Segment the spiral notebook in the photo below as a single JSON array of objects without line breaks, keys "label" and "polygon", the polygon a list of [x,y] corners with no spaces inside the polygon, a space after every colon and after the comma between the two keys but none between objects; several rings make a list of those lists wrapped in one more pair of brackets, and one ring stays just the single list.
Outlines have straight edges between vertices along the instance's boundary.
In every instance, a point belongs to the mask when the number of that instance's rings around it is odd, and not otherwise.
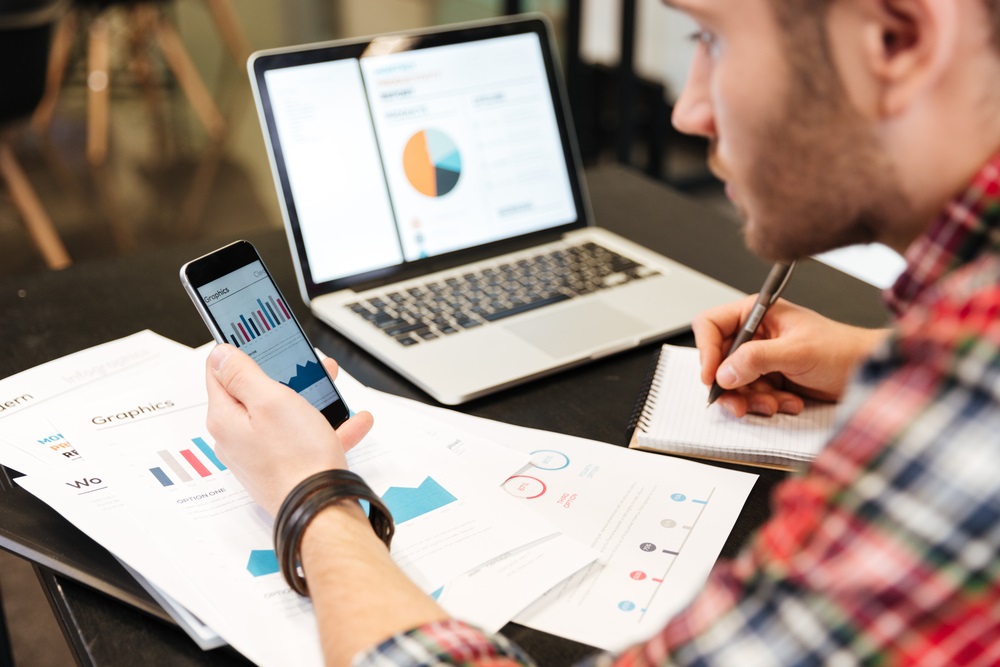
[{"label": "spiral notebook", "polygon": [[700,363],[696,348],[663,345],[648,381],[644,396],[640,396],[631,426],[635,428],[629,446],[636,449],[782,469],[794,469],[812,461],[833,433],[835,405],[807,401],[806,407],[800,415],[780,414],[769,418],[752,415],[737,419],[717,405],[707,406],[708,388],[700,382]]}]

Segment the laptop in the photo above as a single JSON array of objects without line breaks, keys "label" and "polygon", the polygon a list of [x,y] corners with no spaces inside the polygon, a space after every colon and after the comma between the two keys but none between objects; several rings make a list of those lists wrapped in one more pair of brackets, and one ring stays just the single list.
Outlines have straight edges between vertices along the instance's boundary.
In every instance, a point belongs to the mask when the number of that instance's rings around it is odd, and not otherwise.
[{"label": "laptop", "polygon": [[248,65],[302,297],[316,316],[445,404],[458,404],[522,382],[684,331],[697,312],[741,296],[738,291],[594,225],[547,21],[539,15],[256,52]]}]

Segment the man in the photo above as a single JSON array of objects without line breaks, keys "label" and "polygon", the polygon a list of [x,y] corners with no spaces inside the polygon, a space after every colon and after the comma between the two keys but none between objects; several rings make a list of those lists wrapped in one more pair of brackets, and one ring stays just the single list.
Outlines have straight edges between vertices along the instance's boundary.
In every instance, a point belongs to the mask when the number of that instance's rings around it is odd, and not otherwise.
[{"label": "man", "polygon": [[[716,378],[728,391],[720,401],[735,414],[798,412],[802,394],[843,401],[839,430],[811,467],[783,484],[775,494],[773,517],[736,561],[719,563],[699,597],[650,642],[604,662],[626,665],[669,664],[1000,664],[1000,245],[1000,4],[995,0],[672,0],[700,23],[698,52],[673,120],[678,129],[711,139],[711,163],[745,218],[749,248],[769,259],[793,259],[854,242],[881,241],[907,254],[908,269],[886,298],[896,317],[892,332],[861,331],[784,303],[770,311],[759,337],[719,365],[730,338],[750,305],[747,301],[710,311],[694,324],[706,385]],[[344,502],[318,513],[303,535],[301,557],[330,664],[515,664],[528,660],[502,639],[487,637],[447,616],[396,569],[355,503]],[[272,514],[297,483],[316,471],[345,467],[342,447],[352,447],[371,426],[370,415],[358,415],[335,434],[303,400],[265,377],[239,351],[220,345],[209,358],[210,427],[221,457]]]}]

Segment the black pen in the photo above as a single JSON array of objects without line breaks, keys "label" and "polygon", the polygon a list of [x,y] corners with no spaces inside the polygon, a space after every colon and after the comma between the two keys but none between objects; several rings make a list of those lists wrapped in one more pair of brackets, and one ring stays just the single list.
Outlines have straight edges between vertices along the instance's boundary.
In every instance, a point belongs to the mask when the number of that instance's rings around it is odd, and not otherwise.
[{"label": "black pen", "polygon": [[[743,344],[752,339],[768,309],[772,305],[778,300],[790,277],[796,262],[787,263],[777,262],[771,269],[762,287],[748,318],[739,331],[727,353],[726,358],[730,356]],[[717,381],[713,381],[708,400],[708,405],[713,404],[725,391],[719,385]]]}]

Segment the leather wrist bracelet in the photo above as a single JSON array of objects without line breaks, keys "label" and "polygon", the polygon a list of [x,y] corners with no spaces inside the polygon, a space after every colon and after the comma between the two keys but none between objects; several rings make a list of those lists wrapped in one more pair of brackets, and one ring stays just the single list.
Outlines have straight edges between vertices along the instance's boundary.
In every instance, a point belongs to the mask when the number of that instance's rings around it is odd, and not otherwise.
[{"label": "leather wrist bracelet", "polygon": [[394,524],[391,514],[377,494],[355,473],[342,469],[334,469],[318,473],[301,482],[289,493],[276,514],[273,533],[277,559],[284,578],[293,590],[303,596],[309,596],[308,587],[300,567],[301,540],[308,525],[324,508],[344,500],[363,500],[369,504],[369,520],[377,536],[389,547],[394,533]]}]

